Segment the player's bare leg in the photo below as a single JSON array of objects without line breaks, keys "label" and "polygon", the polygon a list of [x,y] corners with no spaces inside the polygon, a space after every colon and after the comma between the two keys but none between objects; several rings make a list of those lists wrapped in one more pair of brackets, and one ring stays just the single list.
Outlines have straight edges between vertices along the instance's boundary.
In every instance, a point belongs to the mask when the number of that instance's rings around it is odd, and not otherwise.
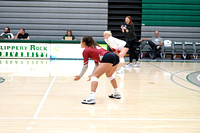
[{"label": "player's bare leg", "polygon": [[120,70],[117,71],[117,73],[123,74],[124,72],[125,61],[124,58],[125,54],[127,53],[129,49],[124,47],[125,48],[122,48],[119,54],[120,59],[120,63],[121,67]]},{"label": "player's bare leg", "polygon": [[109,63],[101,63],[96,69],[93,74],[91,78],[91,92],[87,99],[82,101],[83,104],[94,104],[96,103],[95,98],[95,94],[98,84],[98,80],[100,76],[101,76],[109,70],[111,69],[113,64]]},{"label": "player's bare leg", "polygon": [[108,71],[106,73],[107,78],[109,79],[114,89],[114,93],[108,96],[111,98],[113,98],[120,99],[121,97],[121,96],[119,92],[118,87],[116,80],[113,75],[113,74],[116,70],[117,69],[117,65],[113,67]]}]

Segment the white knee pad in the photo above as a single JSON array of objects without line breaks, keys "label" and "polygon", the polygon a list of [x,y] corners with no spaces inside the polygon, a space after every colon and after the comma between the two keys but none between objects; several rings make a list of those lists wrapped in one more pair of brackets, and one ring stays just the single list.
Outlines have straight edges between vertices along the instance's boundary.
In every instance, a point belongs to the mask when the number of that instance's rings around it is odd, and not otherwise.
[{"label": "white knee pad", "polygon": [[98,82],[98,78],[94,76],[91,77],[91,82],[95,81]]},{"label": "white knee pad", "polygon": [[108,81],[111,81],[115,78],[112,76],[110,77],[106,77],[110,80]]},{"label": "white knee pad", "polygon": [[125,63],[125,62],[124,58],[120,58],[120,63]]}]

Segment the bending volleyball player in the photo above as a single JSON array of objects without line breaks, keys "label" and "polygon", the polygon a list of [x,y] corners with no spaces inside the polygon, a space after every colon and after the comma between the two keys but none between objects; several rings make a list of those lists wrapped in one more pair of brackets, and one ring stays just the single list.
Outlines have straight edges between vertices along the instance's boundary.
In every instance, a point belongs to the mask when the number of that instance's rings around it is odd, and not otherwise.
[{"label": "bending volleyball player", "polygon": [[83,76],[86,71],[88,67],[88,62],[89,58],[95,61],[95,67],[94,69],[91,77],[89,75],[89,80],[91,79],[91,91],[90,95],[86,99],[82,101],[82,104],[94,104],[96,103],[95,98],[95,93],[98,85],[98,81],[99,77],[103,75],[105,73],[107,77],[110,81],[114,89],[114,93],[108,96],[111,98],[113,98],[120,99],[121,97],[120,93],[119,93],[117,84],[116,80],[113,76],[113,74],[116,70],[119,62],[119,57],[114,53],[112,53],[102,48],[95,42],[91,36],[84,36],[81,40],[81,47],[84,48],[83,54],[84,64],[82,70],[80,74],[75,76],[74,81],[78,80]]},{"label": "bending volleyball player", "polygon": [[120,59],[120,61],[121,67],[119,71],[116,72],[120,73],[124,73],[124,68],[125,62],[124,57],[127,52],[128,52],[129,48],[128,44],[124,41],[116,38],[112,36],[112,35],[111,31],[105,31],[104,33],[104,37],[105,41],[111,49],[114,52],[119,55]]}]

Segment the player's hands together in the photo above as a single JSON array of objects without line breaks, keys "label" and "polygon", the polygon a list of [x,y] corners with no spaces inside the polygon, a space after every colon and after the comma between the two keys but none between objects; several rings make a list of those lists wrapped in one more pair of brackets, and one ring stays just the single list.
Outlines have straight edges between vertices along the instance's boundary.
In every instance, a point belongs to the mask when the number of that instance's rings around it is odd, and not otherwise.
[{"label": "player's hands together", "polygon": [[130,32],[129,31],[126,27],[122,26],[121,27],[123,33],[125,29],[126,32]]},{"label": "player's hands together", "polygon": [[89,74],[87,82],[88,81],[92,80],[91,79],[91,74],[90,76]]},{"label": "player's hands together", "polygon": [[130,31],[126,28],[123,28],[127,31],[125,32],[129,32]]},{"label": "player's hands together", "polygon": [[76,81],[80,79],[81,77],[78,75],[73,76],[75,77],[74,80]]},{"label": "player's hands together", "polygon": [[122,26],[121,25],[122,32],[124,32],[124,28],[126,27]]}]

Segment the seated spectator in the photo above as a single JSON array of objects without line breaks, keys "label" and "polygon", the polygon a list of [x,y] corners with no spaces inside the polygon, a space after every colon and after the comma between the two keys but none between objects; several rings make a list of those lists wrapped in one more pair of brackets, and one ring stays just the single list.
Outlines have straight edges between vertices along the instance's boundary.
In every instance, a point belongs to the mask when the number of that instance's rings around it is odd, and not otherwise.
[{"label": "seated spectator", "polygon": [[76,40],[74,35],[72,35],[72,30],[67,30],[66,34],[63,36],[62,40]]},{"label": "seated spectator", "polygon": [[10,28],[8,27],[7,26],[4,30],[4,34],[3,32],[0,36],[3,36],[5,40],[6,39],[14,39],[14,35],[11,33],[10,32]]},{"label": "seated spectator", "polygon": [[25,33],[25,29],[23,28],[22,27],[15,37],[15,39],[25,40],[29,40],[30,38],[29,34],[27,33]]},{"label": "seated spectator", "polygon": [[160,36],[159,38],[159,32],[157,31],[155,31],[155,37],[153,37],[150,39],[142,39],[138,41],[141,42],[141,46],[144,46],[147,42],[149,44],[153,51],[152,50],[153,54],[153,59],[155,59],[157,55],[157,51],[159,51],[160,50],[162,45],[163,45],[163,40]]}]

